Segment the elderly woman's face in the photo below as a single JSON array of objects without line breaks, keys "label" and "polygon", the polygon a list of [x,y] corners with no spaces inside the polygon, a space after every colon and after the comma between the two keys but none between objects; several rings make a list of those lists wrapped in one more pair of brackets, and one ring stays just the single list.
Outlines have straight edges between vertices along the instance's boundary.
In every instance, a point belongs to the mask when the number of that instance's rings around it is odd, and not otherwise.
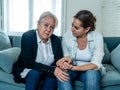
[{"label": "elderly woman's face", "polygon": [[44,18],[42,22],[39,23],[37,27],[38,31],[38,33],[41,39],[46,42],[52,34],[54,30],[55,26],[55,21],[52,17],[48,16]]}]

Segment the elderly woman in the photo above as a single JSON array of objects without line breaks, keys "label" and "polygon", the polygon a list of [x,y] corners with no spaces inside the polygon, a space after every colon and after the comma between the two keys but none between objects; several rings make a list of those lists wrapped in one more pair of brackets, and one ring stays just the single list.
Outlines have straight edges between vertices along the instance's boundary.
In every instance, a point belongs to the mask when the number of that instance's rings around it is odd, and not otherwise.
[{"label": "elderly woman", "polygon": [[[71,32],[67,32],[63,37],[63,42],[62,40],[63,46],[64,57],[65,56],[66,56],[57,62],[57,66],[61,68],[67,72],[68,72],[69,76],[69,80],[67,81],[61,80],[63,81],[58,80],[58,84],[59,90],[73,90],[71,84],[73,81],[74,80],[78,80],[82,82],[83,82],[84,86],[84,90],[99,90],[100,88],[100,82],[103,71],[104,73],[104,67],[103,67],[101,62],[104,54],[103,47],[103,38],[101,34],[95,31],[95,25],[96,19],[90,11],[86,10],[81,10],[83,11],[80,11],[73,17],[72,26]],[[102,73],[101,72],[102,70]]]},{"label": "elderly woman", "polygon": [[21,52],[19,57],[17,61],[14,63],[12,71],[14,78],[16,82],[21,83],[21,82],[25,83],[25,89],[28,90],[38,90],[39,84],[42,78],[44,78],[44,80],[42,90],[56,90],[57,86],[56,80],[56,76],[59,80],[64,79],[64,75],[68,75],[59,68],[55,66],[57,61],[58,60],[63,57],[63,55],[60,41],[58,37],[52,34],[58,22],[56,16],[54,15],[50,12],[44,12],[40,17],[38,21],[37,28],[36,30],[31,30],[24,33],[22,37],[21,44]]}]

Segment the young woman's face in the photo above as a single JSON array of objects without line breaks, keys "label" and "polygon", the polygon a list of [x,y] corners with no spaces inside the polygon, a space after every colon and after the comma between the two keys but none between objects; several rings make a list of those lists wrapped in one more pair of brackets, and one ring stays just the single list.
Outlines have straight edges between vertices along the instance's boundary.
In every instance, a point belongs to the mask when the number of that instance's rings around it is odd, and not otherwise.
[{"label": "young woman's face", "polygon": [[71,30],[73,35],[76,37],[82,37],[86,36],[86,35],[89,30],[89,28],[85,28],[81,26],[82,24],[82,23],[79,19],[73,18],[72,26]]},{"label": "young woman's face", "polygon": [[52,34],[54,30],[55,26],[55,21],[52,17],[48,16],[44,18],[42,22],[41,22],[37,25],[38,33],[41,39],[47,41]]}]

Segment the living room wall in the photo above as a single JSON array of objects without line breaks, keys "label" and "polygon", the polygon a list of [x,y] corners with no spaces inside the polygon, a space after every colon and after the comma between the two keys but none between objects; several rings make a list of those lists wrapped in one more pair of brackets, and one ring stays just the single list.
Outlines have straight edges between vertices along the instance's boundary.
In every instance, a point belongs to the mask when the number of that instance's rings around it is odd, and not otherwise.
[{"label": "living room wall", "polygon": [[104,0],[104,2],[102,2],[102,31],[103,35],[107,37],[111,36],[120,37],[120,0]]},{"label": "living room wall", "polygon": [[65,0],[67,1],[66,4],[67,4],[66,7],[66,28],[65,26],[66,31],[69,30],[71,30],[71,27],[72,17],[80,10],[86,9],[91,11],[95,16],[97,19],[96,26],[96,30],[100,32],[101,32],[101,6],[102,0]]},{"label": "living room wall", "polygon": [[71,30],[71,25],[72,17],[80,10],[86,9],[91,11],[96,17],[97,19],[96,26],[96,30],[102,33],[104,35],[102,36],[109,37],[113,36],[115,37],[119,37],[120,35],[120,0],[67,0],[66,5],[67,3],[66,10],[66,25],[65,30],[68,31],[66,30]]}]

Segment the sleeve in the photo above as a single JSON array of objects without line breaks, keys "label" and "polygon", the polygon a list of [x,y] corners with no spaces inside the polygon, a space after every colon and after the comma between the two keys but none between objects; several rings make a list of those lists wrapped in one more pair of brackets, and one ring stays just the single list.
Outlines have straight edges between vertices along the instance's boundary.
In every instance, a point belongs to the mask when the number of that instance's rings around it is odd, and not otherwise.
[{"label": "sleeve", "polygon": [[96,66],[97,64],[98,70],[100,68],[102,63],[101,63],[104,55],[103,42],[103,38],[101,34],[100,33],[96,33],[93,37],[94,39],[94,43],[93,54],[91,59],[91,63],[95,64]]},{"label": "sleeve", "polygon": [[[60,38],[57,37],[55,40],[56,43],[57,44],[52,47],[56,48],[56,52],[54,54],[55,60],[53,64],[51,65],[56,66],[56,62],[63,57],[63,52],[61,44],[61,42]],[[53,42],[54,42],[54,41],[53,40]],[[53,52],[54,52],[54,51],[53,50]]]},{"label": "sleeve", "polygon": [[63,53],[64,56],[70,56],[72,58],[71,54],[72,52],[72,48],[71,47],[73,43],[71,41],[72,36],[71,38],[71,32],[67,32],[63,35],[62,39],[62,43]]}]

